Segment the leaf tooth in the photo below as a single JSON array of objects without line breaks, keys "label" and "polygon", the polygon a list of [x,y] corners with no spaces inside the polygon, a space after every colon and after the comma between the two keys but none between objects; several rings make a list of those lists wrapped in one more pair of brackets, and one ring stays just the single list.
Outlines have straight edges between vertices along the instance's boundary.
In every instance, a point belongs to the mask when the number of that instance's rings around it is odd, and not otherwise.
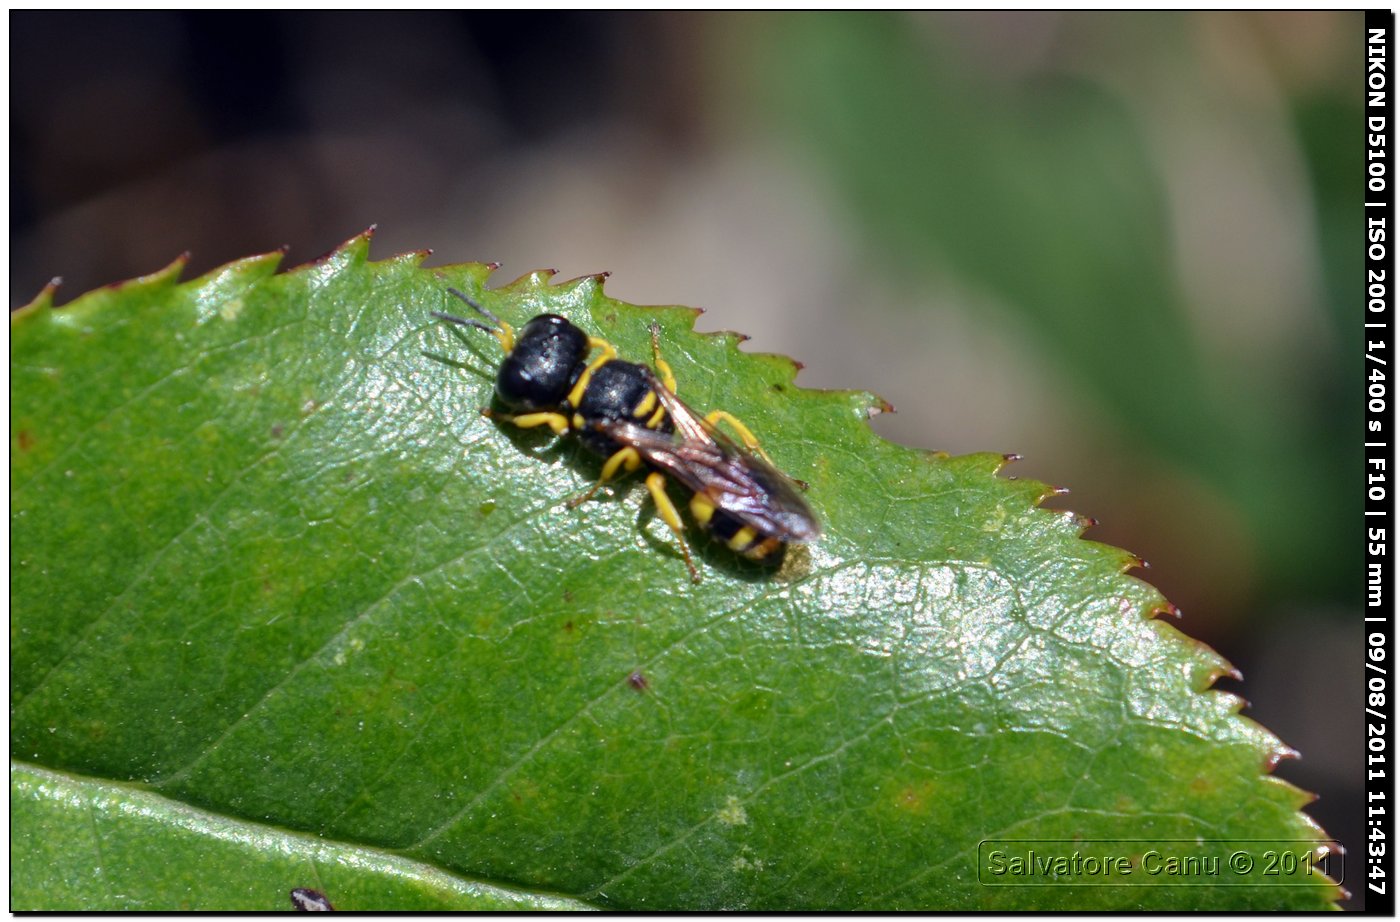
[{"label": "leaf tooth", "polygon": [[551,268],[542,268],[527,272],[505,285],[501,286],[496,290],[537,290],[548,286],[552,278],[558,274],[558,270]]},{"label": "leaf tooth", "polygon": [[[445,286],[452,286],[465,289],[476,288],[484,291],[491,276],[500,266],[500,262],[459,262],[436,267],[431,270],[434,277]],[[470,279],[471,283],[465,283],[464,279]]]},{"label": "leaf tooth", "polygon": [[[1272,773],[1280,763],[1286,760],[1301,760],[1301,753],[1278,740],[1276,745],[1265,754],[1262,767],[1266,773]],[[1313,802],[1317,799],[1317,795],[1302,789],[1297,789],[1307,797],[1304,804]]]},{"label": "leaf tooth", "polygon": [[[1182,645],[1185,654],[1190,657],[1189,663],[1188,683],[1193,693],[1209,692],[1222,675],[1239,675],[1234,666],[1212,647],[1200,640],[1185,634],[1172,625],[1162,622],[1160,629],[1165,635],[1169,642],[1174,641]],[[1261,727],[1261,732],[1267,733],[1269,739],[1276,742],[1276,737]],[[1241,705],[1245,704],[1243,699],[1230,695],[1240,701]],[[1228,695],[1228,693],[1216,690],[1217,694]],[[1148,611],[1146,616],[1151,617],[1153,611]]]},{"label": "leaf tooth", "polygon": [[213,269],[203,275],[185,282],[182,287],[193,289],[201,289],[207,286],[236,285],[240,287],[247,287],[260,280],[275,273],[289,249],[286,244],[276,249],[265,253],[252,255],[231,261]]},{"label": "leaf tooth", "polygon": [[62,277],[55,276],[40,290],[30,302],[10,312],[12,325],[53,306],[53,297],[57,289],[62,283]]},{"label": "leaf tooth", "polygon": [[872,419],[876,416],[883,414],[893,414],[897,412],[896,407],[891,403],[878,395],[871,393],[866,393],[864,396],[868,399],[869,403],[865,411],[868,419]]},{"label": "leaf tooth", "polygon": [[[1179,621],[1182,617],[1182,612],[1178,607],[1164,599],[1163,599],[1149,611],[1149,616],[1155,618],[1162,616],[1169,616]],[[1234,674],[1234,677],[1239,677],[1238,671],[1231,667],[1230,672]]]},{"label": "leaf tooth", "polygon": [[576,287],[593,286],[601,290],[605,280],[611,276],[611,271],[605,270],[594,273],[585,274],[561,282],[555,283],[556,287],[565,288]]},{"label": "leaf tooth", "polygon": [[603,296],[603,282],[612,274],[606,271],[583,275],[555,283],[551,287],[557,291],[566,292],[570,295],[576,297],[580,303],[591,303],[596,298]]},{"label": "leaf tooth", "polygon": [[422,264],[433,252],[430,248],[424,248],[399,253],[380,261],[376,265],[401,267],[408,270],[412,270],[420,268]]},{"label": "leaf tooth", "polygon": [[111,290],[115,291],[145,289],[157,290],[175,285],[191,258],[191,252],[185,250],[164,267],[149,274],[105,285],[101,290]]},{"label": "leaf tooth", "polygon": [[353,236],[321,255],[288,270],[293,272],[314,268],[333,263],[344,262],[349,265],[361,264],[367,262],[370,242],[377,228],[377,224],[372,224],[363,231]]}]

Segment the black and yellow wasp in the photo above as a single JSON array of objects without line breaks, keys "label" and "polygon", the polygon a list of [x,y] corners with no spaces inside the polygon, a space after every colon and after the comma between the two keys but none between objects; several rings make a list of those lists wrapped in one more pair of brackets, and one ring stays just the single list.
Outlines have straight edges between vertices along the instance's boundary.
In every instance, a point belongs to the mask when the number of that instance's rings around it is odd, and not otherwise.
[{"label": "black and yellow wasp", "polygon": [[[647,468],[645,484],[661,518],[676,536],[693,579],[699,578],[686,543],[681,518],[666,491],[667,476],[691,491],[689,510],[702,527],[737,553],[760,561],[788,544],[810,542],[821,536],[818,521],[794,483],[773,465],[750,430],[732,415],[719,409],[701,417],[678,398],[672,369],[660,356],[658,328],[651,326],[654,368],[618,359],[614,345],[588,334],[560,315],[544,314],[532,318],[519,332],[455,288],[447,289],[490,323],[433,311],[433,317],[486,331],[497,339],[506,354],[497,373],[496,394],[510,414],[483,411],[488,415],[524,428],[548,426],[559,436],[575,434],[587,449],[606,458],[597,484],[568,503],[572,508],[587,500],[615,476]],[[721,420],[738,433],[742,447],[718,430]]]}]

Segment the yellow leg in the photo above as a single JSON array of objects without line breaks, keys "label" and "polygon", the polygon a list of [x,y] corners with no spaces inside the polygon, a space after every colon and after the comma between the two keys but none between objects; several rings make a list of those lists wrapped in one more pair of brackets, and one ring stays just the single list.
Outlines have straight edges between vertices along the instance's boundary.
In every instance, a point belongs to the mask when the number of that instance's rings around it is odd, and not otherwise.
[{"label": "yellow leg", "polygon": [[659,343],[659,325],[654,321],[650,327],[652,341],[653,363],[662,380],[663,385],[672,393],[677,393],[677,383],[671,368],[661,357]]},{"label": "yellow leg", "polygon": [[624,468],[627,473],[635,472],[642,464],[641,457],[634,448],[626,447],[611,455],[603,466],[599,480],[587,491],[567,501],[568,508],[574,508],[591,499],[596,493],[600,489],[616,475],[619,468]]},{"label": "yellow leg", "polygon": [[[728,423],[740,437],[745,446],[756,452],[771,465],[773,461],[747,426],[731,414],[722,410],[714,410],[705,417],[705,421],[713,427],[721,420]],[[677,383],[671,368],[661,357],[659,342],[659,325],[654,321],[650,328],[652,341],[653,361],[665,387],[674,394],[677,393]]]},{"label": "yellow leg", "polygon": [[[662,385],[674,395],[677,391],[677,384],[673,371],[667,362],[661,358],[659,342],[659,325],[654,321],[650,327],[653,356],[653,364],[661,379]],[[658,407],[646,423],[647,428],[656,428],[665,417],[665,407]]]},{"label": "yellow leg", "polygon": [[592,373],[607,362],[617,358],[617,351],[615,347],[605,340],[589,336],[588,341],[591,349],[596,349],[600,351],[598,357],[591,361],[579,376],[567,399],[570,406],[578,406],[588,385]]},{"label": "yellow leg", "polygon": [[705,421],[712,426],[723,420],[739,435],[741,440],[747,448],[760,454],[769,464],[773,464],[772,460],[746,425],[731,414],[722,410],[714,410],[705,416]]},{"label": "yellow leg", "polygon": [[568,418],[561,414],[550,412],[538,412],[514,416],[495,412],[489,409],[484,409],[483,415],[508,422],[520,428],[532,428],[542,426],[549,426],[557,436],[567,435],[570,431]]},{"label": "yellow leg", "polygon": [[492,335],[496,337],[501,344],[507,356],[514,350],[515,342],[515,334],[513,329],[509,324],[502,320],[498,320],[500,327],[498,330],[491,331]]},{"label": "yellow leg", "polygon": [[600,350],[604,354],[598,364],[617,357],[617,351],[615,347],[607,341],[600,338],[589,336],[588,341],[591,348]]},{"label": "yellow leg", "polygon": [[659,472],[653,472],[647,476],[645,483],[660,516],[674,534],[681,546],[686,564],[695,583],[700,581],[699,573],[694,565],[684,536],[683,525],[678,512],[666,492],[666,478]]}]

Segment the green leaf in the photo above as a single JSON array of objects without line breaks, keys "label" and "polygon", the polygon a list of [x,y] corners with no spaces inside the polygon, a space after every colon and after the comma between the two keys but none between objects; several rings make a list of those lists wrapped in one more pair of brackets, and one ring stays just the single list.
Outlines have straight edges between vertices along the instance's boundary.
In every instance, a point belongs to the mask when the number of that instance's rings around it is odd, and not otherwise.
[{"label": "green leaf", "polygon": [[[1121,840],[1193,843],[1218,858],[1248,840],[1322,841],[1300,809],[1308,796],[1266,773],[1287,748],[1238,713],[1239,699],[1207,689],[1229,665],[1154,616],[1171,608],[1151,587],[1125,574],[1132,555],[1081,539],[1082,520],[1036,507],[1053,490],[999,476],[1000,455],[936,456],[881,442],[864,421],[880,404],[868,395],[797,389],[790,359],[738,352],[734,335],[696,335],[688,310],[632,307],[606,298],[596,277],[551,286],[544,272],[486,291],[491,266],[420,269],[421,253],[369,264],[364,235],[319,262],[276,276],[277,255],[249,259],[180,285],[180,265],[50,310],[47,293],[12,319],[12,743],[16,908],[268,908],[317,868],[339,909],[385,909],[519,899],[461,881],[621,908],[1326,907],[1338,890],[1319,875],[1294,887],[1257,875],[1240,886],[1182,886],[1137,874],[1144,886],[1002,886],[977,874],[987,840]],[[827,534],[772,569],[745,562],[692,531],[702,582],[690,582],[674,540],[632,482],[577,510],[563,504],[597,477],[599,463],[570,442],[483,419],[500,350],[489,336],[433,322],[430,310],[454,310],[446,285],[463,288],[511,323],[557,311],[642,360],[652,318],[687,401],[743,417],[782,468],[804,480]]]},{"label": "green leaf", "polygon": [[12,904],[31,910],[62,910],[77,907],[164,910],[221,910],[231,905],[259,911],[289,910],[289,891],[299,884],[335,894],[339,909],[386,905],[402,910],[564,910],[589,908],[573,900],[509,890],[464,879],[382,850],[348,845],[201,811],[130,785],[102,782],[18,764],[12,768],[11,823],[15,834],[11,878]]}]

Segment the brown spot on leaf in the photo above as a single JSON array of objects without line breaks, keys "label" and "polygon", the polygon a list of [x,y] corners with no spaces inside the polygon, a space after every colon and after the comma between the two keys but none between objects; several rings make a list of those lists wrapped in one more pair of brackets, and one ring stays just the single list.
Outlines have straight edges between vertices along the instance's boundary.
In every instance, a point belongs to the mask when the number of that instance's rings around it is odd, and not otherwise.
[{"label": "brown spot on leaf", "polygon": [[931,781],[923,781],[913,784],[907,785],[896,794],[895,805],[898,809],[918,814],[926,813],[931,806],[936,796],[936,787]]},{"label": "brown spot on leaf", "polygon": [[26,428],[19,431],[17,438],[19,451],[26,452],[31,450],[34,444],[34,439],[31,433]]}]

